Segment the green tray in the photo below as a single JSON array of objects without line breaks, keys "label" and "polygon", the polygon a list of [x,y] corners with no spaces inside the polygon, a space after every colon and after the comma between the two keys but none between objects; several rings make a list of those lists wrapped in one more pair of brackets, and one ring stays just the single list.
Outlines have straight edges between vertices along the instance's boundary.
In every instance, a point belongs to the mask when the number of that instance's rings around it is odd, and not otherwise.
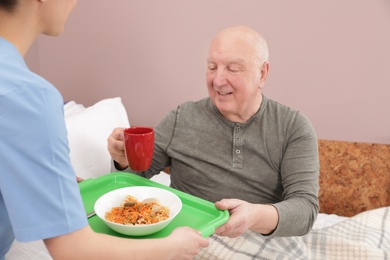
[{"label": "green tray", "polygon": [[[79,183],[80,190],[86,212],[87,213],[94,211],[94,205],[97,199],[104,194],[112,190],[125,187],[136,186],[149,186],[161,188],[168,190],[174,193],[182,200],[183,206],[181,211],[171,223],[159,232],[150,235],[133,237],[131,238],[158,238],[168,236],[176,227],[183,226],[188,226],[200,231],[203,237],[207,237],[214,233],[215,228],[227,222],[230,214],[225,210],[222,211],[215,208],[214,204],[205,200],[180,191],[134,174],[122,172],[115,172],[93,179],[88,179]],[[100,218],[96,215],[88,219],[90,225],[95,232],[108,234],[120,237],[131,237],[116,232],[109,228]]]}]

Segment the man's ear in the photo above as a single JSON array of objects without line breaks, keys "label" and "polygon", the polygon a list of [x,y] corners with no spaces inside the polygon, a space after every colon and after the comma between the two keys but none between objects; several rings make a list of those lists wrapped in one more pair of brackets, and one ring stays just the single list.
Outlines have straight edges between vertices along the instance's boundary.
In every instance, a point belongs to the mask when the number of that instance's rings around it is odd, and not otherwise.
[{"label": "man's ear", "polygon": [[259,88],[262,89],[264,87],[266,79],[267,79],[269,70],[269,63],[268,61],[264,61],[260,69],[260,84]]}]

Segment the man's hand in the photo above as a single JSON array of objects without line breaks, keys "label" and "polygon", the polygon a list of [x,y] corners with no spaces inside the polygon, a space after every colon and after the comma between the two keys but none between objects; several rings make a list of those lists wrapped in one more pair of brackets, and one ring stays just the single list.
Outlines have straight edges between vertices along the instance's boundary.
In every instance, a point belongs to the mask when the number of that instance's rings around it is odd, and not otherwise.
[{"label": "man's hand", "polygon": [[115,128],[108,138],[107,140],[108,142],[107,148],[112,158],[116,163],[116,168],[119,170],[123,170],[128,167],[127,159],[126,158],[124,148],[124,137],[123,130],[126,128]]},{"label": "man's hand", "polygon": [[258,232],[262,234],[270,234],[277,227],[278,219],[278,213],[275,207],[271,205],[257,204],[253,204],[242,200],[236,199],[223,199],[215,203],[216,207],[221,210],[228,210],[230,215],[228,222],[216,228],[215,232],[217,235],[231,237],[237,237],[241,235],[249,229]]}]

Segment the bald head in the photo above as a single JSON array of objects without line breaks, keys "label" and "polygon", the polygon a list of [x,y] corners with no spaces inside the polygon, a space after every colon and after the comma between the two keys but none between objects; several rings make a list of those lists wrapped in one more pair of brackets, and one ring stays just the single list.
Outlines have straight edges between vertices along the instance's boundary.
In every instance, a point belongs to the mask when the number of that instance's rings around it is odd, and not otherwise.
[{"label": "bald head", "polygon": [[216,35],[211,43],[210,50],[218,48],[222,51],[231,52],[244,52],[248,54],[257,58],[257,61],[260,66],[266,61],[268,62],[269,57],[268,48],[266,41],[258,32],[249,27],[243,26],[235,26],[223,30]]}]

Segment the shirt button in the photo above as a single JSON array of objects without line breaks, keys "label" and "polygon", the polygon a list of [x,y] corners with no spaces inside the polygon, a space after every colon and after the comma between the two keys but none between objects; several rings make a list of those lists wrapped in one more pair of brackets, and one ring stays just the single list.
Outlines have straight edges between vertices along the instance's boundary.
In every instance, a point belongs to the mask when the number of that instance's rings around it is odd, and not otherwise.
[{"label": "shirt button", "polygon": [[236,154],[240,154],[240,150],[236,150]]}]

